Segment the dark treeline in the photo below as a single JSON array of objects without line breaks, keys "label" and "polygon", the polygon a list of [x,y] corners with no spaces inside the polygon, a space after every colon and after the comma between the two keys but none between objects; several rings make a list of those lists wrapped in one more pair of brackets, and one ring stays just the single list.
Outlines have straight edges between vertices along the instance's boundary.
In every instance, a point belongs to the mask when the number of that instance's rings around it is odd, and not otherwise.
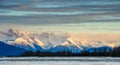
[{"label": "dark treeline", "polygon": [[120,57],[120,45],[119,47],[115,47],[112,52],[111,55],[112,56],[116,57]]},{"label": "dark treeline", "polygon": [[61,51],[63,52],[59,51],[54,53],[47,51],[46,52],[36,51],[37,52],[28,51],[20,55],[23,56],[38,56],[42,57],[47,56],[109,56],[116,57],[120,57],[120,47],[116,47],[112,49],[108,52],[105,48],[102,52],[98,52],[95,48],[94,52],[90,52],[87,50],[83,51],[80,53],[73,53],[70,51]]}]

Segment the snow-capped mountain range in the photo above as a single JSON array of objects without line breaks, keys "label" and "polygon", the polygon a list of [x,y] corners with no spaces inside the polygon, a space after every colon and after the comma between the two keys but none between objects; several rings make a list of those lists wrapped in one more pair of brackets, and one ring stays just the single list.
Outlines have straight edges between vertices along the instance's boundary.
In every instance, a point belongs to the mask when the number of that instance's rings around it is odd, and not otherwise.
[{"label": "snow-capped mountain range", "polygon": [[88,49],[92,48],[103,47],[107,46],[105,47],[110,47],[112,48],[119,45],[120,39],[120,35],[110,34],[89,34],[85,33],[87,34],[82,33],[77,34],[76,32],[76,34],[70,33],[58,33],[46,32],[36,33],[24,32],[19,30],[9,29],[8,32],[4,32],[0,31],[0,41],[6,43],[6,44],[14,46],[25,49],[26,50],[38,51],[37,50],[43,51],[47,50],[48,51],[53,52],[69,50],[75,53],[82,52],[80,51]]}]

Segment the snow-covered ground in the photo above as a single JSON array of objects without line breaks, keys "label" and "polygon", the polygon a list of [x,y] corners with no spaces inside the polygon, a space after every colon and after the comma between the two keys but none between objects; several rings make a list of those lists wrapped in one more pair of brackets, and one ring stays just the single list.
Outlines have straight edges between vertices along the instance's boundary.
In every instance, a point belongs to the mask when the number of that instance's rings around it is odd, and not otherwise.
[{"label": "snow-covered ground", "polygon": [[0,58],[0,65],[119,65],[120,61],[120,58],[105,57],[21,57],[17,58],[13,57],[10,58],[9,56],[9,58],[5,57],[4,58]]}]

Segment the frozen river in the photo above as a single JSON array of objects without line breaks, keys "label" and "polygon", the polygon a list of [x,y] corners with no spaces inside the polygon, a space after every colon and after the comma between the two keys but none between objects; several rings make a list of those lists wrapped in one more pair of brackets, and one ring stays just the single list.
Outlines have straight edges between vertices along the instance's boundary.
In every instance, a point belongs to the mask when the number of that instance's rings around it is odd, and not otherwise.
[{"label": "frozen river", "polygon": [[4,58],[0,58],[0,65],[120,65],[120,58],[115,57],[117,58],[107,57],[2,57]]}]

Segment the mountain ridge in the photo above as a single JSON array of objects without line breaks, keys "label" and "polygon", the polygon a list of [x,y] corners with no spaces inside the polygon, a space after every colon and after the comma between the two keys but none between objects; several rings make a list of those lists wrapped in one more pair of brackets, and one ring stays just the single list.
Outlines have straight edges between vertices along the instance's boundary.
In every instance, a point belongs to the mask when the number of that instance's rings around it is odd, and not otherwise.
[{"label": "mountain ridge", "polygon": [[[109,48],[109,47],[112,48],[116,46],[118,46],[119,42],[120,42],[119,40],[120,38],[118,37],[114,37],[112,38],[116,38],[111,40],[109,37],[113,37],[111,36],[108,36],[107,38],[107,34],[105,38],[105,36],[101,35],[103,36],[98,35],[99,36],[95,35],[88,35],[88,36],[84,34],[79,35],[81,34],[65,33],[60,33],[58,34],[50,32],[33,33],[26,32],[12,29],[9,30],[7,31],[9,32],[0,32],[0,38],[1,36],[0,41],[1,41],[7,44],[12,45],[17,47],[22,48],[28,51],[30,50],[33,51],[38,51],[36,50],[45,51],[49,51],[51,52],[56,51],[56,52],[65,50],[72,51],[74,53],[78,53],[84,50],[86,50],[92,48],[96,48],[103,47],[105,46]],[[101,37],[100,39],[98,38]],[[102,38],[103,37],[103,40]],[[97,38],[99,39],[96,39]]]},{"label": "mountain ridge", "polygon": [[26,51],[25,49],[21,48],[11,45],[5,43],[0,41],[0,56],[18,56]]}]

